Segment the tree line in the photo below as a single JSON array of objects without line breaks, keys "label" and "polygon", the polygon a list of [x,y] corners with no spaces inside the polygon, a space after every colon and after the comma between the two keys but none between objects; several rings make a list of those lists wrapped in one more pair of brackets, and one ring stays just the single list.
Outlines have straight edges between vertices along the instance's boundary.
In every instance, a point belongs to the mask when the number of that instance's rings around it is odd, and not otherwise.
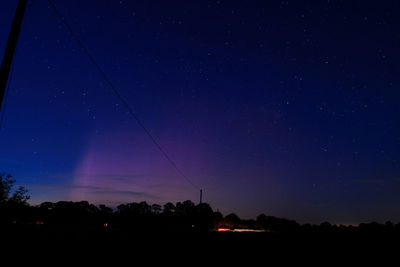
[{"label": "tree line", "polygon": [[74,202],[70,201],[44,202],[38,205],[30,205],[28,191],[21,186],[13,190],[15,182],[11,175],[0,174],[0,225],[29,225],[37,227],[85,227],[107,229],[115,229],[127,231],[141,231],[145,230],[158,231],[179,231],[183,232],[190,231],[208,231],[222,229],[256,229],[271,233],[311,233],[315,234],[324,233],[343,234],[354,233],[400,233],[400,224],[389,222],[381,224],[375,222],[369,223],[363,223],[356,226],[335,225],[327,222],[318,225],[302,224],[292,220],[261,214],[255,219],[245,220],[233,213],[224,216],[221,212],[213,210],[209,204],[205,203],[196,204],[189,200],[173,204],[169,202],[163,205],[155,204],[149,204],[145,201],[122,204],[113,209],[104,205],[95,205],[85,201]]}]

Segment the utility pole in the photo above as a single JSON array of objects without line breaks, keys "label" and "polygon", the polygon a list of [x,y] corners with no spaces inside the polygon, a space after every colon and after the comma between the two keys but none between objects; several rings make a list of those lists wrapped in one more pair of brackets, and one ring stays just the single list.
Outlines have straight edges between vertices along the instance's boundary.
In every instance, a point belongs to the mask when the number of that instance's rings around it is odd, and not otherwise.
[{"label": "utility pole", "polygon": [[202,204],[202,195],[203,191],[204,190],[200,189],[200,204]]},{"label": "utility pole", "polygon": [[2,106],[9,76],[10,71],[18,39],[20,32],[23,19],[27,3],[27,0],[19,0],[15,13],[13,21],[9,35],[7,43],[3,57],[0,70],[0,112],[2,107]]}]

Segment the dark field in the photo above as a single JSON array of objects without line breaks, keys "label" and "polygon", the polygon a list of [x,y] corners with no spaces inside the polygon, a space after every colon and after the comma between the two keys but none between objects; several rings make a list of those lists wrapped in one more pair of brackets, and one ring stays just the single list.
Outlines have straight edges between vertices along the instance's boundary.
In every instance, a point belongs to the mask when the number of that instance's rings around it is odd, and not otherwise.
[{"label": "dark field", "polygon": [[259,260],[278,261],[283,263],[295,261],[318,262],[319,258],[339,263],[350,260],[365,261],[380,259],[384,261],[397,256],[399,245],[398,241],[400,234],[392,232],[360,232],[337,233],[331,232],[313,233],[221,233],[212,231],[202,232],[170,232],[152,231],[137,229],[128,231],[124,230],[62,226],[26,225],[22,226],[15,225],[1,229],[2,243],[6,244],[4,252],[18,253],[20,255],[33,255],[32,261],[46,261],[51,258],[70,260],[75,259],[83,259],[95,262],[104,261],[147,260],[151,263],[162,262],[185,262],[185,258],[197,262],[212,260],[219,260],[223,262],[230,262],[243,261],[249,264]]}]

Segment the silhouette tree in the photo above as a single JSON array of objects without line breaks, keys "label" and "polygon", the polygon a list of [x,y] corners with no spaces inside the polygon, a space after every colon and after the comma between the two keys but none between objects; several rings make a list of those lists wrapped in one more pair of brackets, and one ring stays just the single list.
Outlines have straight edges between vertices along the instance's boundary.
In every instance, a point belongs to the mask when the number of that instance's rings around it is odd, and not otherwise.
[{"label": "silhouette tree", "polygon": [[113,218],[113,209],[110,208],[103,204],[100,204],[98,209],[97,216],[100,222],[98,222],[104,226],[104,227],[108,227]]},{"label": "silhouette tree", "polygon": [[175,212],[175,205],[173,203],[170,202],[166,203],[163,207],[163,214],[166,215],[173,215]]},{"label": "silhouette tree", "polygon": [[8,200],[11,189],[15,181],[10,174],[6,174],[2,173],[0,175],[0,202],[5,202]]},{"label": "silhouette tree", "polygon": [[183,217],[190,217],[193,215],[194,211],[195,204],[192,201],[188,200],[187,200],[182,203],[181,202],[177,202],[175,210],[175,214],[178,216]]},{"label": "silhouette tree", "polygon": [[260,214],[257,218],[256,222],[257,222],[258,226],[259,224],[262,228],[276,232],[284,233],[293,232],[298,230],[300,226],[296,221],[282,218],[278,218],[273,216],[267,216],[264,214]]},{"label": "silhouette tree", "polygon": [[210,205],[206,203],[200,203],[202,204],[198,204],[195,208],[195,220],[194,225],[196,229],[196,230],[205,231],[209,230],[213,228],[215,223],[214,218],[214,213]]},{"label": "silhouette tree", "polygon": [[143,215],[147,215],[151,214],[151,207],[147,202],[143,201],[141,203],[140,201],[138,208],[139,206],[139,214]]},{"label": "silhouette tree", "polygon": [[241,221],[240,217],[234,213],[229,213],[223,220],[223,224],[228,227],[234,229],[232,228],[236,228],[240,225]]},{"label": "silhouette tree", "polygon": [[55,203],[49,202],[44,202],[40,204],[39,207],[40,208],[46,210],[51,210],[55,207]]},{"label": "silhouette tree", "polygon": [[113,212],[113,210],[105,205],[104,204],[100,204],[99,207],[99,212],[103,214],[112,214]]},{"label": "silhouette tree", "polygon": [[19,186],[13,193],[13,187],[16,180],[9,174],[0,173],[0,222],[7,224],[12,222],[17,223],[25,223],[31,219],[31,209],[27,202],[29,198],[28,192],[23,186]]},{"label": "silhouette tree", "polygon": [[162,212],[162,208],[161,205],[157,204],[152,204],[151,207],[151,211],[154,215],[158,215]]},{"label": "silhouette tree", "polygon": [[18,188],[9,199],[10,202],[12,202],[20,204],[27,204],[27,202],[30,198],[31,197],[27,194],[28,192],[29,191],[22,186],[19,186]]},{"label": "silhouette tree", "polygon": [[213,215],[214,219],[214,221],[217,225],[217,223],[222,221],[224,216],[223,215],[222,213],[217,210],[218,211],[215,211]]},{"label": "silhouette tree", "polygon": [[27,204],[27,199],[28,201],[30,197],[27,193],[29,191],[22,186],[18,187],[10,197],[11,192],[13,187],[16,180],[12,179],[12,175],[11,174],[7,174],[1,173],[0,176],[0,203],[4,203],[9,202],[20,204]]}]

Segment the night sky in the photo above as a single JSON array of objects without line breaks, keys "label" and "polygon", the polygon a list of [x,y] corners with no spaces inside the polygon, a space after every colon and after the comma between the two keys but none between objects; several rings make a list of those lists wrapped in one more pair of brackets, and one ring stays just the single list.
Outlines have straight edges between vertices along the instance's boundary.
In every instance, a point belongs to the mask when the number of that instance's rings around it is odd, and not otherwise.
[{"label": "night sky", "polygon": [[[243,218],[254,218],[261,213],[295,219],[301,222],[357,223],[371,221],[400,221],[400,114],[398,105],[400,97],[400,4],[396,1],[146,1],[81,1],[54,0],[56,6],[137,115],[169,155],[195,186],[180,176],[127,111],[45,0],[29,1],[15,57],[3,126],[0,132],[0,171],[13,174],[18,184],[26,186],[30,192],[32,205],[46,201],[85,200],[114,207],[121,203],[145,201],[162,204],[190,199],[198,203],[199,193],[197,187],[204,189],[204,201],[225,214],[234,212]],[[2,58],[17,1],[2,1],[0,11],[0,49]]]}]

